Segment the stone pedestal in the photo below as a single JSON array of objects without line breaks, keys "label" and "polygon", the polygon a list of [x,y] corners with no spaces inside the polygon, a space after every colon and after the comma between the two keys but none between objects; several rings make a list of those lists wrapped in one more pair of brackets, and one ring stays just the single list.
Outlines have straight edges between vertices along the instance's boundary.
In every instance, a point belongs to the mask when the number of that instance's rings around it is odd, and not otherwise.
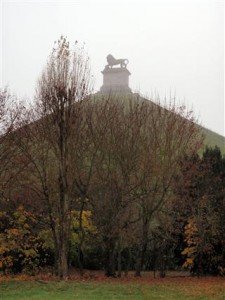
[{"label": "stone pedestal", "polygon": [[103,71],[102,70],[103,78],[103,85],[100,90],[100,91],[104,93],[117,92],[122,92],[131,93],[131,89],[129,87],[129,75],[131,75],[131,73],[126,69],[128,68],[111,68],[107,65]]}]

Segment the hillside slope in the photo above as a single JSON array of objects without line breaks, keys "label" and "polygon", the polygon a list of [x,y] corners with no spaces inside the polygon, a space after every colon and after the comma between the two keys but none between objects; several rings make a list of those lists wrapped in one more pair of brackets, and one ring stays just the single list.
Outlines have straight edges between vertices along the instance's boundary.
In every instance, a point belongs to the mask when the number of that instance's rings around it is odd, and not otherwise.
[{"label": "hillside slope", "polygon": [[[98,93],[92,95],[92,99],[95,101],[100,102],[98,101],[103,101],[103,99],[113,99],[113,101],[121,101],[125,103],[126,103],[127,107],[129,107],[129,101],[131,100],[135,102],[147,102],[152,105],[160,105],[164,111],[164,109],[166,109],[162,104],[158,103],[144,97],[137,93],[128,93],[130,94],[123,93],[117,92],[119,93],[114,93],[105,97],[107,95],[100,92],[96,92]],[[220,148],[222,154],[225,155],[225,136],[223,136],[217,133],[202,126],[199,127],[202,131],[205,138],[204,140],[204,144],[205,148],[206,146],[214,148],[216,146]]]},{"label": "hillside slope", "polygon": [[225,137],[214,132],[210,130],[203,127],[201,127],[204,135],[205,136],[204,145],[206,146],[213,147],[218,146],[221,150],[221,152],[224,156],[225,154]]}]

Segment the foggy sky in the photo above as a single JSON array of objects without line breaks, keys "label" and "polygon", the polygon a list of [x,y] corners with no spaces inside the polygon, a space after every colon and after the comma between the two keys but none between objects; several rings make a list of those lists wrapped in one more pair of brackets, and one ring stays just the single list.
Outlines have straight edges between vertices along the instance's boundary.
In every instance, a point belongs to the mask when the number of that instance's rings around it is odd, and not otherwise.
[{"label": "foggy sky", "polygon": [[8,85],[11,91],[17,94],[21,98],[33,98],[36,82],[56,41],[63,33],[72,44],[75,40],[84,43],[91,60],[91,68],[95,81],[95,91],[99,90],[102,84],[102,76],[101,72],[106,64],[106,57],[110,52],[117,58],[129,58],[128,68],[131,73],[130,80],[131,89],[149,97],[158,93],[163,101],[165,96],[176,96],[176,99],[186,103],[189,108],[193,107],[195,113],[199,118],[200,123],[206,127],[224,135],[224,99],[223,90],[224,80],[223,76],[224,64],[223,55],[224,49],[223,0],[152,0],[118,1],[114,0],[47,1],[12,1],[0,0],[1,25],[0,30],[1,37],[0,82],[1,87]]}]

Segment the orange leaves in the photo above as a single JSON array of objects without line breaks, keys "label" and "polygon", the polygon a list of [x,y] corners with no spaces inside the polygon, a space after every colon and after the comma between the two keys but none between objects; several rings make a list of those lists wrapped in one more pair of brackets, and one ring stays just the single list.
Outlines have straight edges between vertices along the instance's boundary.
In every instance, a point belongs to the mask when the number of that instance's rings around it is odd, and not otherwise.
[{"label": "orange leaves", "polygon": [[1,228],[2,232],[0,232],[0,269],[6,270],[14,268],[14,266],[19,265],[23,267],[30,266],[34,267],[39,256],[37,249],[41,247],[40,238],[32,232],[33,220],[33,216],[28,212],[21,206],[13,212],[9,212],[1,213],[0,218]]},{"label": "orange leaves", "polygon": [[192,248],[197,245],[197,237],[198,231],[194,218],[189,218],[188,223],[185,227],[185,234],[186,238],[185,240],[189,248]]},{"label": "orange leaves", "polygon": [[[194,263],[194,259],[192,258],[187,257],[183,265],[184,268],[188,268],[188,269],[192,268]],[[183,252],[182,254],[184,254]]]},{"label": "orange leaves", "polygon": [[197,238],[198,231],[194,218],[189,218],[188,223],[185,227],[185,239],[187,246],[182,252],[183,255],[186,255],[186,259],[183,265],[183,267],[188,268],[192,268],[194,264],[194,260],[197,253],[198,245],[198,236]]},{"label": "orange leaves", "polygon": [[20,230],[16,228],[13,228],[6,230],[7,235],[10,237],[15,237],[15,238],[19,236],[20,236]]}]

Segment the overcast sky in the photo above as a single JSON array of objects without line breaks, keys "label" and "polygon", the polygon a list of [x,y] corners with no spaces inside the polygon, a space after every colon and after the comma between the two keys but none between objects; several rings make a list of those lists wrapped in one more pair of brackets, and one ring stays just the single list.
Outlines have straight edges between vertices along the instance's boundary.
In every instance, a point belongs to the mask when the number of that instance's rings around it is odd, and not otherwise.
[{"label": "overcast sky", "polygon": [[163,98],[171,94],[194,109],[202,125],[224,135],[224,35],[224,27],[223,23],[224,11],[222,0],[118,0],[42,1],[12,1],[0,0],[1,33],[1,55],[0,65],[1,69],[0,82],[1,87],[6,85],[21,98],[32,98],[34,94],[36,81],[46,63],[47,58],[55,42],[63,33],[71,43],[77,40],[86,44],[86,49],[90,57],[92,73],[95,79],[95,91],[99,90],[102,83],[102,76],[101,72],[106,64],[106,57],[110,52],[117,58],[129,58],[128,68],[131,73],[130,80],[130,88],[150,97],[157,92]]}]

